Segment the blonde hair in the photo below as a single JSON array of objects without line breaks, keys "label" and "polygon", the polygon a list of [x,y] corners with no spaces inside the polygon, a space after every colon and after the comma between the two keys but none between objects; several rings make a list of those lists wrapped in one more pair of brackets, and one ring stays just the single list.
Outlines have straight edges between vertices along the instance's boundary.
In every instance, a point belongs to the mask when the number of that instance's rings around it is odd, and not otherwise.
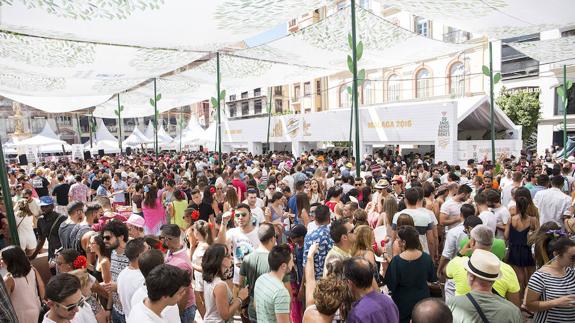
[{"label": "blonde hair", "polygon": [[388,225],[391,225],[393,217],[398,210],[398,205],[397,200],[391,195],[384,198],[382,207],[383,205],[383,210],[385,213]]},{"label": "blonde hair", "polygon": [[355,234],[356,238],[351,250],[351,255],[355,256],[359,255],[357,253],[361,251],[366,251],[370,250],[374,240],[374,236],[373,231],[368,225],[360,225],[354,229]]},{"label": "blonde hair", "polygon": [[81,289],[87,288],[90,282],[90,277],[86,269],[75,269],[77,270],[70,271],[69,274],[71,274],[77,277],[79,280],[81,284]]}]

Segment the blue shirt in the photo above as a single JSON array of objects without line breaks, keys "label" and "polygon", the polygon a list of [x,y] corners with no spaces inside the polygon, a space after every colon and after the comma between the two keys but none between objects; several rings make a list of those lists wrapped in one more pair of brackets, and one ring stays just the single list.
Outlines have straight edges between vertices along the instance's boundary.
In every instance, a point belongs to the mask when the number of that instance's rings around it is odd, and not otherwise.
[{"label": "blue shirt", "polygon": [[295,224],[299,224],[299,222],[297,206],[296,194],[293,194],[288,201],[288,208],[294,215],[295,213],[294,222]]},{"label": "blue shirt", "polygon": [[330,238],[330,229],[328,224],[319,227],[310,234],[306,235],[304,242],[303,261],[303,265],[305,266],[309,249],[313,243],[317,241],[319,244],[317,252],[314,258],[314,263],[315,275],[316,279],[320,279],[322,276],[326,257],[328,253],[334,245],[334,241]]},{"label": "blue shirt", "polygon": [[536,185],[529,189],[529,190],[531,194],[531,197],[534,198],[537,192],[541,191],[542,190],[546,189],[545,187],[537,185]]},{"label": "blue shirt", "polygon": [[373,291],[363,296],[359,301],[355,302],[347,318],[347,323],[394,323],[399,322],[399,315],[398,308],[389,296]]}]

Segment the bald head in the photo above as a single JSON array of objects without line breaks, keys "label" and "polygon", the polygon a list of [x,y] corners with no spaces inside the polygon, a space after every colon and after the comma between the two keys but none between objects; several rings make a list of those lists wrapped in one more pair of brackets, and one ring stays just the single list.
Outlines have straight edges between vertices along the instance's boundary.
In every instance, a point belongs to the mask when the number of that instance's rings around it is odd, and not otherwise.
[{"label": "bald head", "polygon": [[417,303],[414,307],[412,313],[412,323],[453,323],[453,317],[451,312],[447,305],[442,301],[435,298],[427,298]]}]

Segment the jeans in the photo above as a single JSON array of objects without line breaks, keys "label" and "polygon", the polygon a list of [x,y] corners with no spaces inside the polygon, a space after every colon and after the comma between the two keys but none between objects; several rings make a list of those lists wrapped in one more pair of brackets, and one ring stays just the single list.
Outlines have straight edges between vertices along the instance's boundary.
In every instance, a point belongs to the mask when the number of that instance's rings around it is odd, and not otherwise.
[{"label": "jeans", "polygon": [[111,314],[112,320],[113,323],[126,323],[125,314],[118,312],[114,307]]},{"label": "jeans", "polygon": [[195,318],[195,315],[197,310],[197,306],[195,304],[188,307],[180,314],[180,318],[182,323],[193,323]]}]

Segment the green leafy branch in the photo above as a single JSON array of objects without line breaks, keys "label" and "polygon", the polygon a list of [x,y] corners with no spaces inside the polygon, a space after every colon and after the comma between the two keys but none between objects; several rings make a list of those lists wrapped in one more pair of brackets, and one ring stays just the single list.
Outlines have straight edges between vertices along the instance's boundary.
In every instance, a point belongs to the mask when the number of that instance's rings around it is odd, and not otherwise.
[{"label": "green leafy branch", "polygon": [[121,119],[121,112],[124,110],[124,106],[123,105],[119,106],[116,110],[114,110],[115,115],[118,116],[119,119]]},{"label": "green leafy branch", "polygon": [[[488,66],[484,65],[482,67],[482,71],[484,75],[488,77],[492,77],[492,72]],[[502,76],[500,72],[498,72],[493,75],[493,83],[494,85],[498,83],[501,80]]]},{"label": "green leafy branch", "polygon": [[[150,105],[155,108],[156,108],[157,105],[157,101],[158,103],[160,101],[162,97],[161,93],[158,93],[155,98],[150,98]],[[154,123],[154,128],[157,128],[157,126],[158,112],[157,109],[155,109],[155,114]]]},{"label": "green leafy branch", "polygon": [[[211,97],[211,102],[213,109],[217,109],[218,103],[218,99],[214,98],[216,97]],[[219,101],[221,102],[225,101],[226,90],[221,90],[219,96]]]},{"label": "green leafy branch", "polygon": [[567,108],[569,99],[568,97],[568,93],[566,93],[565,88],[569,91],[573,85],[573,83],[571,80],[567,80],[565,87],[564,85],[557,87],[556,91],[557,93],[562,99],[564,106],[565,110]]},{"label": "green leafy branch", "polygon": [[[363,53],[364,46],[362,41],[358,41],[356,48],[356,62],[359,62],[362,57]],[[364,85],[366,73],[365,69],[360,69],[357,73],[358,87]],[[347,61],[348,69],[352,75],[354,71],[353,66],[353,59],[351,55],[347,55]],[[348,44],[349,48],[353,51],[353,41],[352,34],[348,32]],[[352,91],[352,86],[348,86],[347,91],[349,95],[352,95],[353,89]]]}]

